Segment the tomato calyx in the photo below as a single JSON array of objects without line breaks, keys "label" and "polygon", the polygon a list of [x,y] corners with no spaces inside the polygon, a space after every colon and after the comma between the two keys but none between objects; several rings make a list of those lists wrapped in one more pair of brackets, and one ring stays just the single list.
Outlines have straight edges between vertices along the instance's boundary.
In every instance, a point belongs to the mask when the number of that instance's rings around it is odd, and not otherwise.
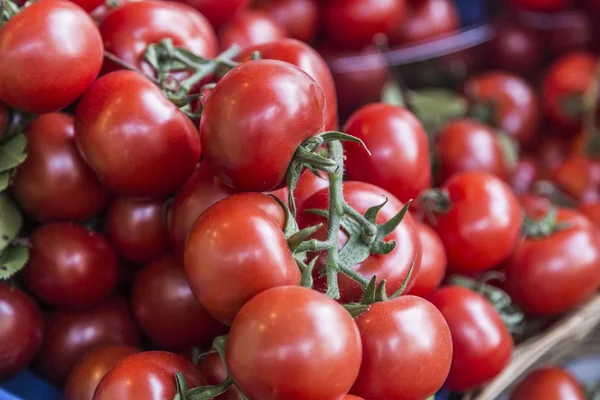
[{"label": "tomato calyx", "polygon": [[[10,19],[20,12],[19,6],[9,0],[0,0],[0,28]],[[28,5],[29,2],[24,5],[24,7]]]},{"label": "tomato calyx", "polygon": [[433,188],[424,191],[420,194],[416,202],[419,219],[422,220],[424,216],[434,225],[436,221],[435,214],[445,214],[449,212],[452,207],[452,203],[448,191],[442,188]]},{"label": "tomato calyx", "polygon": [[557,208],[553,206],[548,211],[542,218],[536,219],[526,216],[523,223],[522,232],[524,237],[535,239],[541,239],[550,236],[556,232],[569,227],[569,223],[559,223],[557,220]]}]

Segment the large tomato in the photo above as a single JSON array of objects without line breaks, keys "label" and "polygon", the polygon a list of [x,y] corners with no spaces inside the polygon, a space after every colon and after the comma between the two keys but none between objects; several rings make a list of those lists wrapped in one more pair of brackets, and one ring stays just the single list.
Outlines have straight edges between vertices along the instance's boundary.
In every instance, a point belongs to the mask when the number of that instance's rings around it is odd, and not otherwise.
[{"label": "large tomato", "polygon": [[191,6],[199,11],[208,19],[215,29],[218,29],[231,20],[237,14],[249,6],[251,0],[177,0]]},{"label": "large tomato", "polygon": [[193,172],[200,157],[201,148],[198,133],[190,119],[165,97],[159,88],[141,74],[130,71],[117,71],[106,75],[96,81],[81,99],[75,112],[77,145],[84,158],[96,173],[102,182],[118,194],[135,197],[160,197],[168,194],[180,186]]},{"label": "large tomato", "polygon": [[534,399],[555,400],[585,400],[587,397],[583,388],[571,374],[561,368],[555,367],[547,367],[537,369],[529,374],[515,387],[510,396],[510,400],[530,400]]},{"label": "large tomato", "polygon": [[36,118],[27,128],[25,132],[27,140],[27,157],[24,163],[19,166],[12,186],[14,195],[21,206],[30,217],[39,221],[68,220],[85,220],[104,210],[108,204],[110,196],[107,190],[100,183],[94,173],[81,157],[76,147],[74,137],[74,120],[70,115],[59,113],[49,113]]},{"label": "large tomato", "polygon": [[587,217],[596,227],[600,228],[600,201],[596,201],[598,202],[594,202],[587,204],[583,204],[579,206],[578,211]]},{"label": "large tomato", "polygon": [[401,24],[399,24],[397,29],[393,29],[390,38],[391,44],[405,44],[422,42],[455,32],[460,28],[460,17],[459,12],[455,4],[452,0],[407,0],[407,15]]},{"label": "large tomato", "polygon": [[458,286],[446,286],[435,293],[428,298],[440,311],[448,324],[452,338],[453,352],[452,365],[445,386],[452,391],[463,391],[476,388],[499,374],[508,364],[512,355],[514,344],[510,333],[507,329],[495,308],[482,296],[466,288]]},{"label": "large tomato", "polygon": [[573,156],[567,158],[563,163],[552,172],[551,177],[553,182],[563,191],[575,199],[584,203],[592,203],[600,200],[600,163],[583,156]]},{"label": "large tomato", "polygon": [[242,49],[246,49],[250,46],[266,43],[284,38],[286,35],[285,29],[266,13],[261,11],[246,11],[237,15],[225,26],[219,31],[219,43],[222,50],[225,50],[236,44]]},{"label": "large tomato", "polygon": [[448,326],[439,311],[429,302],[416,296],[401,296],[390,301],[377,303],[370,306],[369,310],[355,319],[361,335],[363,350],[363,357],[360,372],[351,392],[370,400],[407,399],[427,399],[442,387],[448,375],[453,355],[451,335]]},{"label": "large tomato", "polygon": [[435,291],[442,281],[445,275],[447,264],[447,259],[443,244],[437,233],[428,225],[421,223],[416,223],[417,230],[422,244],[422,255],[421,265],[415,280],[414,285],[407,294],[418,296],[426,298],[427,296]]},{"label": "large tomato", "polygon": [[306,42],[311,42],[318,30],[320,21],[319,8],[314,0],[271,0],[264,3],[259,4],[259,8],[268,13],[280,26],[284,27],[290,37]]},{"label": "large tomato", "polygon": [[249,397],[264,400],[341,400],[348,393],[358,374],[362,355],[360,337],[357,327],[351,316],[343,307],[324,295],[308,288],[287,286],[269,289],[251,299],[240,311],[234,321],[227,341],[226,362],[233,379],[241,390]]},{"label": "large tomato", "polygon": [[348,178],[371,183],[391,192],[399,199],[404,202],[416,198],[421,191],[430,187],[431,183],[431,167],[427,134],[419,120],[409,111],[401,107],[383,103],[376,103],[362,108],[355,112],[346,123],[344,131],[360,139],[365,143],[372,154],[368,154],[364,147],[356,143],[349,143],[345,146],[347,160],[346,165]]},{"label": "large tomato", "polygon": [[18,109],[34,113],[45,113],[59,110],[75,101],[94,80],[99,73],[103,58],[103,49],[101,37],[93,21],[86,12],[72,2],[63,0],[41,0],[24,9],[6,23],[0,31],[0,99],[7,104]]},{"label": "large tomato", "polygon": [[296,149],[304,140],[320,132],[325,122],[326,106],[323,92],[312,78],[300,69],[288,63],[274,60],[258,60],[243,63],[226,74],[218,83],[206,102],[200,125],[200,130],[203,147],[203,155],[217,177],[230,186],[242,191],[268,191],[276,188],[281,184]]}]

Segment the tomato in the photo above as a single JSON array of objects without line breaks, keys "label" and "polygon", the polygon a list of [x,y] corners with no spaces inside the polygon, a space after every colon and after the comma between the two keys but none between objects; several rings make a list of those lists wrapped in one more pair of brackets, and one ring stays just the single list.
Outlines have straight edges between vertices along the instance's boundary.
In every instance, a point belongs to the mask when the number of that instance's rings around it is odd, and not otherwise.
[{"label": "tomato", "polygon": [[416,198],[421,191],[431,186],[431,166],[429,152],[428,137],[420,121],[409,111],[401,107],[383,103],[376,103],[364,107],[355,112],[348,120],[344,128],[345,132],[362,140],[372,154],[367,152],[362,145],[355,143],[349,143],[345,145],[347,162],[346,166],[348,179],[371,183],[391,192],[395,196],[403,202]]},{"label": "tomato", "polygon": [[59,113],[49,113],[36,118],[26,129],[25,133],[27,140],[27,157],[24,163],[19,166],[12,186],[14,196],[28,215],[37,221],[74,220],[85,220],[103,211],[108,205],[110,197],[109,193],[100,183],[94,173],[81,157],[75,145],[74,120],[70,115]]},{"label": "tomato", "polygon": [[88,352],[102,345],[111,344],[120,344],[134,346],[139,344],[138,331],[126,303],[121,298],[113,297],[99,307],[85,311],[75,312],[56,312],[47,316],[46,321],[44,338],[35,363],[36,369],[44,376],[56,383],[63,384],[74,365]]},{"label": "tomato", "polygon": [[372,304],[368,311],[356,318],[356,322],[360,331],[363,348],[363,357],[360,372],[351,392],[370,400],[405,399],[425,399],[431,397],[444,383],[449,372],[453,353],[451,336],[448,326],[439,311],[428,301],[415,296],[401,296],[390,301]]},{"label": "tomato", "polygon": [[6,23],[0,31],[0,99],[8,105],[21,110],[34,113],[45,113],[59,110],[74,102],[94,80],[99,73],[103,58],[103,49],[101,37],[92,19],[79,7],[70,1],[60,0],[40,0],[20,12]]},{"label": "tomato", "polygon": [[406,18],[406,9],[405,0],[333,0],[322,4],[323,29],[326,37],[332,42],[346,48],[359,49],[372,43],[373,36],[379,33],[388,33]]},{"label": "tomato", "polygon": [[[144,60],[144,54],[147,47],[167,38],[172,40],[175,47],[182,47],[199,56],[214,58],[218,53],[218,42],[214,31],[205,17],[191,7],[181,3],[150,0],[146,1],[137,1],[124,4],[108,14],[99,27],[106,51],[111,52],[124,61],[135,66],[147,75],[153,77],[157,75],[153,67]],[[122,68],[106,59],[102,72],[114,71]]]},{"label": "tomato", "polygon": [[521,156],[510,181],[512,187],[516,194],[520,194],[527,193],[530,189],[533,183],[537,181],[540,175],[540,167],[538,161],[532,157],[526,156]]},{"label": "tomato", "polygon": [[452,206],[448,212],[435,215],[434,228],[444,244],[448,260],[449,272],[471,274],[486,271],[496,266],[510,255],[520,239],[522,217],[519,202],[512,190],[501,180],[487,173],[479,172],[459,172],[446,181],[442,188],[447,192]]},{"label": "tomato", "polygon": [[547,115],[553,122],[565,126],[579,126],[581,122],[583,110],[582,97],[594,79],[596,67],[596,59],[592,54],[585,52],[572,52],[561,57],[554,62],[547,71],[542,84],[543,99]]},{"label": "tomato", "polygon": [[356,396],[352,395],[348,395],[342,400],[364,400],[363,398]]},{"label": "tomato", "polygon": [[306,42],[312,42],[319,26],[320,19],[318,6],[314,0],[273,0],[260,5],[259,8],[268,13],[270,17],[286,30],[290,37]]},{"label": "tomato", "polygon": [[194,365],[182,357],[172,353],[161,351],[150,351],[133,354],[118,362],[101,380],[94,395],[94,400],[132,400],[137,399],[160,400],[173,399],[177,393],[176,381],[174,377],[176,373],[181,372],[184,376],[189,388],[194,388],[205,384],[205,379]]},{"label": "tomato", "polygon": [[535,137],[538,129],[539,111],[538,101],[532,87],[523,79],[515,75],[504,72],[489,72],[473,77],[466,81],[464,89],[466,95],[474,106],[479,104],[490,107],[492,125],[515,139],[523,146],[530,144]]},{"label": "tomato", "polygon": [[36,304],[20,290],[5,283],[0,283],[0,380],[8,379],[22,370],[33,359],[41,344],[43,332],[42,315]]},{"label": "tomato", "polygon": [[[301,207],[302,203],[318,191],[329,186],[328,176],[323,171],[318,171],[318,176],[311,171],[307,170],[301,174],[294,192],[294,199],[297,208]],[[288,205],[289,190],[287,186],[282,188],[268,193],[269,194],[275,196],[281,200],[284,204]]]},{"label": "tomato", "polygon": [[[288,285],[299,285],[301,276],[282,231],[285,218],[283,208],[273,199],[265,195],[256,193],[242,193],[224,199],[207,209],[196,222],[188,237],[184,253],[185,270],[193,293],[208,312],[218,321],[230,325],[240,308],[250,299],[259,293],[272,287]],[[248,279],[248,274],[252,274],[252,279]]]},{"label": "tomato", "polygon": [[348,393],[358,374],[362,355],[359,331],[351,315],[340,305],[326,296],[308,288],[288,286],[273,288],[259,294],[246,303],[234,320],[227,342],[226,360],[231,376],[243,393],[249,397],[264,400],[324,400],[341,399]]},{"label": "tomato", "polygon": [[422,259],[420,268],[416,277],[414,285],[411,290],[407,293],[415,296],[426,297],[435,291],[442,281],[446,271],[447,263],[447,259],[443,244],[437,233],[432,228],[425,224],[421,223],[416,223],[416,227],[422,244]]},{"label": "tomato", "polygon": [[543,174],[546,175],[555,171],[562,165],[567,157],[567,154],[569,149],[569,145],[563,138],[551,137],[542,142],[539,146],[537,153],[537,157],[540,162]]},{"label": "tomato", "polygon": [[393,44],[405,44],[422,42],[452,33],[456,31],[460,28],[460,16],[457,8],[453,1],[449,0],[407,0],[408,5],[406,16],[402,23],[393,32],[390,36],[390,42]]},{"label": "tomato", "polygon": [[600,229],[600,201],[587,204],[580,204],[578,211],[585,216],[596,226]]},{"label": "tomato", "polygon": [[586,157],[578,156],[567,158],[551,175],[553,181],[558,185],[560,189],[576,199],[584,203],[590,203],[600,200],[600,163],[593,161]]},{"label": "tomato", "polygon": [[219,31],[219,43],[222,50],[227,49],[234,45],[238,46],[242,49],[280,39],[286,37],[286,33],[283,27],[281,26],[272,18],[267,13],[260,11],[246,11],[237,15],[224,27]]},{"label": "tomato", "polygon": [[134,197],[161,197],[175,190],[192,174],[200,157],[201,148],[198,133],[189,118],[164,96],[159,87],[140,74],[130,71],[117,71],[106,75],[97,80],[84,95],[78,104],[75,115],[76,142],[81,153],[103,183],[118,194]]},{"label": "tomato", "polygon": [[590,17],[586,11],[582,10],[571,10],[560,15],[560,23],[550,24],[547,34],[547,39],[548,47],[554,54],[558,55],[577,50],[588,49],[594,44],[594,26]]},{"label": "tomato", "polygon": [[320,132],[325,122],[326,107],[323,93],[316,82],[300,69],[288,63],[272,60],[257,60],[243,63],[226,74],[218,83],[206,102],[200,125],[200,130],[203,147],[203,155],[217,177],[226,184],[240,191],[269,191],[280,186],[297,147],[306,139]]},{"label": "tomato", "polygon": [[583,400],[587,399],[584,389],[570,373],[558,367],[544,367],[536,370],[530,373],[515,387],[510,396],[510,400],[525,400],[534,399],[557,400]]},{"label": "tomato", "polygon": [[452,338],[453,352],[452,365],[445,386],[451,391],[464,391],[477,388],[497,375],[507,366],[511,358],[514,346],[513,340],[496,309],[481,295],[463,287],[457,286],[446,286],[428,298],[440,311],[448,324]]},{"label": "tomato", "polygon": [[[225,381],[227,377],[227,370],[219,354],[215,352],[207,355],[199,368],[202,373],[210,385],[218,385]],[[215,400],[240,400],[240,397],[236,388],[231,386],[225,393],[216,397]]]},{"label": "tomato", "polygon": [[541,36],[534,30],[508,20],[498,23],[495,36],[489,43],[485,56],[489,61],[489,65],[498,70],[502,70],[521,75],[531,75],[539,71],[539,67],[544,55],[544,47]]},{"label": "tomato", "polygon": [[572,0],[508,0],[508,2],[517,7],[532,11],[547,12],[552,12],[561,11],[567,8],[572,2]]},{"label": "tomato", "polygon": [[178,0],[191,6],[199,11],[208,19],[215,29],[218,29],[231,20],[237,14],[248,7],[251,1],[252,0]]},{"label": "tomato", "polygon": [[3,137],[9,125],[9,111],[7,107],[1,102],[0,103],[0,140]]},{"label": "tomato", "polygon": [[142,331],[155,343],[164,348],[178,350],[197,345],[204,347],[211,344],[214,337],[227,333],[227,328],[214,320],[198,302],[192,293],[182,265],[176,256],[171,255],[162,258],[150,264],[140,271],[132,285],[131,304],[132,311]]},{"label": "tomato", "polygon": [[306,44],[293,39],[283,39],[260,45],[252,46],[243,51],[238,58],[243,61],[247,61],[251,59],[253,52],[259,51],[261,59],[273,59],[287,62],[298,67],[312,77],[317,83],[323,92],[327,108],[327,112],[324,131],[338,130],[337,99],[336,90],[332,75],[326,63],[316,51]]},{"label": "tomato", "polygon": [[[351,267],[369,280],[375,274],[379,281],[386,279],[388,295],[394,293],[403,284],[414,261],[413,271],[406,290],[410,290],[413,286],[420,269],[422,253],[422,248],[415,223],[411,215],[407,213],[402,221],[385,240],[396,241],[396,247],[391,253],[383,255],[373,254],[360,264]],[[397,214],[404,206],[395,196],[378,187],[367,183],[350,181],[344,183],[343,190],[344,197],[347,203],[363,215],[371,207],[381,205],[387,197],[387,203],[380,211],[377,217],[377,224],[387,221]],[[322,189],[304,202],[298,212],[298,224],[302,228],[326,222],[323,218],[303,211],[310,209],[327,209],[329,201],[328,189]],[[363,290],[355,280],[339,274],[340,302],[347,303],[362,298]],[[315,267],[316,278],[315,287],[319,290],[324,289],[325,281],[324,277],[317,278],[324,265],[323,259],[319,261]],[[319,239],[325,239],[327,229],[324,227],[314,235]],[[340,230],[341,242],[346,242],[346,234]]]},{"label": "tomato", "polygon": [[64,389],[63,396],[63,400],[92,400],[98,384],[104,375],[120,360],[132,354],[139,352],[137,348],[131,346],[121,345],[105,345],[89,352],[74,366],[69,376]]},{"label": "tomato", "polygon": [[100,0],[70,0],[73,2],[85,10],[85,11],[90,12],[94,10],[103,4],[104,3]]},{"label": "tomato", "polygon": [[116,255],[109,242],[100,234],[88,230],[80,226],[70,223],[51,223],[40,227],[34,231],[30,238],[32,246],[29,258],[23,272],[24,281],[31,291],[44,302],[56,308],[73,310],[78,309],[86,309],[100,304],[109,296],[116,286],[118,270],[118,261]]},{"label": "tomato", "polygon": [[137,201],[133,199],[121,197],[113,202],[106,217],[106,229],[108,237],[119,253],[125,258],[134,262],[148,262],[154,260],[167,252],[169,246],[166,225],[163,220],[164,206],[164,201]]}]

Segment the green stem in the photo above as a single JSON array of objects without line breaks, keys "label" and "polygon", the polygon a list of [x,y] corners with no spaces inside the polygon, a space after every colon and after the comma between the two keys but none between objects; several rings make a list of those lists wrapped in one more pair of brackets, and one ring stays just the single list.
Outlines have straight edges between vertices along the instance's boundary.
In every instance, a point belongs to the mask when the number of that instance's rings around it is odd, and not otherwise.
[{"label": "green stem", "polygon": [[349,216],[353,219],[360,224],[363,230],[363,234],[362,238],[365,243],[369,244],[373,243],[376,237],[377,233],[377,227],[372,223],[364,216],[359,212],[353,208],[347,203],[344,200],[343,205],[344,213]]},{"label": "green stem", "polygon": [[311,252],[328,250],[332,245],[327,241],[321,241],[314,239],[312,239],[301,243],[295,250],[296,253],[301,253],[311,251]]}]

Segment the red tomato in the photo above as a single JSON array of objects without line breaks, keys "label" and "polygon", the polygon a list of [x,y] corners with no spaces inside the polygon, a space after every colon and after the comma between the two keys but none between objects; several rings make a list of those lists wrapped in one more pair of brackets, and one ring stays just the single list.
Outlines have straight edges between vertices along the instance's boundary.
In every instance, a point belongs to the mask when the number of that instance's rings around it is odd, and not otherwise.
[{"label": "red tomato", "polygon": [[580,205],[578,211],[587,217],[596,227],[600,228],[600,201],[591,203]]},{"label": "red tomato", "polygon": [[445,386],[451,391],[464,391],[477,388],[497,375],[508,365],[514,348],[513,340],[496,309],[482,296],[466,288],[458,286],[446,286],[428,298],[440,311],[448,324],[452,338],[453,352],[452,365]]},{"label": "red tomato", "polygon": [[4,104],[0,102],[0,140],[4,136],[5,132],[9,125],[9,112],[7,108]]},{"label": "red tomato", "polygon": [[572,0],[509,0],[507,1],[517,7],[532,11],[547,12],[554,12],[563,10],[567,8],[572,2]]},{"label": "red tomato", "polygon": [[[211,353],[206,356],[199,368],[202,373],[210,385],[218,385],[225,381],[227,377],[227,370],[219,354],[217,353]],[[231,386],[225,393],[216,397],[215,400],[240,400],[240,397],[236,388]]]},{"label": "red tomato", "polygon": [[234,320],[227,342],[226,360],[231,376],[238,386],[248,397],[263,400],[323,400],[342,399],[349,391],[358,374],[362,353],[359,333],[353,318],[343,307],[324,295],[308,288],[287,286],[270,289],[259,294],[246,303]]},{"label": "red tomato", "polygon": [[452,0],[408,0],[407,12],[404,20],[393,32],[390,36],[390,42],[393,44],[405,44],[422,42],[452,33],[456,31],[460,28],[460,17],[459,12],[455,4]]},{"label": "red tomato", "polygon": [[237,14],[248,7],[251,1],[252,0],[178,0],[191,6],[199,11],[208,19],[216,30],[231,20]]},{"label": "red tomato", "polygon": [[133,320],[126,303],[122,299],[113,297],[97,308],[81,312],[59,312],[48,315],[46,319],[46,327],[43,341],[35,363],[36,369],[44,376],[56,383],[63,384],[74,365],[87,353],[93,349],[105,344],[119,344],[137,346],[139,341],[137,328]]},{"label": "red tomato", "polygon": [[235,16],[227,25],[223,27],[219,33],[219,42],[221,50],[226,50],[232,46],[236,45],[243,49],[253,46],[281,39],[287,36],[283,27],[278,24],[271,16],[264,12],[260,11],[246,11]]},{"label": "red tomato", "polygon": [[[168,194],[180,186],[193,172],[200,157],[201,148],[198,133],[189,118],[164,96],[159,87],[138,73],[130,71],[117,71],[102,77],[95,82],[81,99],[75,112],[76,130],[76,140],[79,150],[103,183],[118,194],[135,197],[160,197]],[[122,99],[127,99],[125,106]]]},{"label": "red tomato", "polygon": [[121,345],[104,345],[88,353],[73,367],[66,384],[63,393],[63,400],[93,400],[94,393],[100,381],[107,372],[120,360],[132,354],[139,352],[137,348],[131,346]]},{"label": "red tomato", "polygon": [[345,132],[360,139],[365,143],[371,154],[367,153],[362,145],[355,143],[349,143],[345,145],[347,161],[346,165],[348,179],[371,183],[391,192],[395,196],[403,202],[416,198],[421,191],[431,186],[431,168],[428,139],[427,135],[420,121],[410,112],[403,108],[383,103],[376,103],[364,107],[355,112],[348,120],[344,128]]},{"label": "red tomato", "polygon": [[538,180],[540,173],[540,169],[538,161],[532,157],[526,156],[521,156],[510,181],[512,187],[516,194],[520,194],[527,193],[530,189],[533,183]]},{"label": "red tomato", "polygon": [[342,400],[364,400],[363,398],[356,396],[352,395],[348,395]]},{"label": "red tomato", "polygon": [[30,238],[32,246],[29,258],[23,272],[25,283],[34,294],[46,303],[56,308],[74,310],[81,310],[96,306],[106,300],[117,284],[118,264],[116,255],[109,242],[101,235],[77,225],[69,223],[52,223],[40,227],[34,231]]},{"label": "red tomato", "polygon": [[574,377],[566,371],[557,367],[547,367],[537,369],[529,374],[515,387],[510,396],[510,400],[529,400],[533,399],[556,400],[584,400],[587,398],[584,390]]},{"label": "red tomato", "polygon": [[477,172],[462,172],[454,175],[442,186],[448,193],[452,205],[448,213],[436,214],[434,228],[444,244],[448,260],[448,267],[451,272],[471,274],[487,271],[497,265],[512,253],[520,238],[522,218],[519,202],[512,190],[501,180],[487,173]]},{"label": "red tomato", "polygon": [[70,115],[59,113],[50,113],[36,118],[27,128],[25,132],[27,140],[27,157],[24,163],[19,166],[12,185],[14,196],[28,215],[37,221],[72,220],[85,220],[103,211],[109,203],[110,195],[98,180],[94,173],[81,157],[76,147],[74,137],[74,120]]},{"label": "red tomato", "polygon": [[242,191],[269,191],[280,186],[297,147],[306,139],[320,132],[325,122],[326,108],[324,95],[316,82],[307,74],[295,66],[281,61],[269,60],[259,60],[243,63],[226,74],[217,84],[206,103],[200,125],[200,130],[203,147],[203,155],[217,177],[230,186]]},{"label": "red tomato", "polygon": [[126,400],[143,399],[162,400],[173,399],[177,393],[175,374],[179,372],[183,373],[189,388],[194,388],[205,384],[205,379],[194,365],[182,357],[172,353],[160,351],[150,351],[133,354],[118,362],[101,380],[94,395],[94,400]]},{"label": "red tomato", "polygon": [[448,326],[439,311],[429,302],[416,296],[401,296],[390,301],[372,304],[366,313],[359,316],[356,320],[361,336],[363,348],[363,357],[360,372],[351,392],[370,400],[407,399],[425,399],[431,397],[444,383],[449,372],[453,353],[451,335]]},{"label": "red tomato", "polygon": [[[187,5],[174,2],[168,2],[148,0],[131,2],[123,5],[108,14],[99,27],[106,51],[111,52],[121,59],[143,71],[147,75],[152,77],[156,76],[156,71],[144,59],[144,52],[149,45],[157,43],[161,40],[168,38],[173,41],[174,46],[184,48],[199,56],[214,58],[218,53],[218,42],[214,31],[204,16]],[[114,71],[122,68],[106,59],[102,72]]]},{"label": "red tomato", "polygon": [[484,56],[489,60],[489,65],[498,70],[503,70],[522,75],[531,75],[539,71],[539,67],[544,55],[544,44],[540,35],[534,30],[513,22],[507,20],[500,23],[496,28],[496,35],[489,43],[488,50]]},{"label": "red tomato", "polygon": [[36,304],[20,290],[5,283],[0,283],[0,380],[8,379],[22,370],[33,358],[40,347],[43,332],[42,315]]},{"label": "red tomato", "polygon": [[550,137],[542,142],[539,146],[537,153],[537,156],[541,166],[543,175],[547,175],[553,172],[565,162],[569,148],[569,144],[563,138]]},{"label": "red tomato", "polygon": [[600,163],[593,161],[586,157],[578,156],[573,156],[565,160],[551,175],[553,181],[567,194],[584,203],[592,203],[600,200]]},{"label": "red tomato", "polygon": [[21,110],[34,113],[45,113],[59,110],[75,101],[94,80],[99,73],[103,58],[103,49],[101,37],[92,19],[79,7],[70,1],[60,0],[40,0],[24,9],[6,23],[0,31],[0,99],[7,104]]},{"label": "red tomato", "polygon": [[300,40],[304,42],[311,42],[313,39],[319,26],[319,8],[314,0],[273,0],[259,5],[259,8],[268,13],[271,18],[287,31],[289,37]]},{"label": "red tomato", "polygon": [[[319,171],[319,177],[312,172],[307,170],[301,174],[294,192],[294,198],[297,209],[300,208],[304,201],[321,189],[329,187],[329,183],[327,175],[323,172]],[[288,204],[289,190],[287,186],[280,189],[267,193],[274,196],[275,196],[287,205]]]},{"label": "red tomato", "polygon": [[587,49],[594,43],[594,31],[595,27],[592,20],[587,12],[583,10],[571,10],[560,15],[560,22],[551,24],[547,33],[547,39],[548,47],[554,54],[558,55],[572,51]]},{"label": "red tomato", "polygon": [[407,293],[415,296],[426,297],[435,291],[442,281],[446,271],[447,263],[447,259],[443,244],[437,233],[433,229],[427,225],[422,223],[416,223],[416,227],[422,244],[422,259],[420,268],[416,277],[414,285],[411,290]]},{"label": "red tomato", "polygon": [[90,12],[94,10],[103,4],[103,0],[70,0],[73,2],[78,5],[85,10],[85,11]]},{"label": "red tomato", "polygon": [[[415,223],[411,215],[407,213],[402,221],[386,239],[396,241],[396,247],[391,253],[383,255],[372,254],[366,260],[352,268],[369,280],[375,274],[379,281],[386,279],[388,295],[393,293],[403,285],[414,260],[413,271],[406,290],[410,290],[414,284],[421,265],[422,248]],[[343,189],[344,198],[348,204],[359,212],[363,214],[371,207],[379,205],[387,198],[388,202],[380,211],[377,217],[377,223],[382,223],[392,218],[403,208],[403,204],[390,193],[373,185],[360,182],[345,182]],[[329,201],[328,189],[322,189],[303,203],[302,208],[298,210],[298,224],[302,228],[323,223],[324,219],[313,214],[305,213],[304,210],[313,209],[327,209]],[[352,279],[339,274],[340,302],[347,303],[362,298],[363,291],[359,284]],[[316,289],[323,289],[326,285],[325,277],[316,279]],[[326,231],[325,226],[314,235],[320,239],[325,239]],[[320,259],[315,268],[316,275],[318,275],[324,264]],[[341,242],[346,241],[346,234],[340,230]]]}]

